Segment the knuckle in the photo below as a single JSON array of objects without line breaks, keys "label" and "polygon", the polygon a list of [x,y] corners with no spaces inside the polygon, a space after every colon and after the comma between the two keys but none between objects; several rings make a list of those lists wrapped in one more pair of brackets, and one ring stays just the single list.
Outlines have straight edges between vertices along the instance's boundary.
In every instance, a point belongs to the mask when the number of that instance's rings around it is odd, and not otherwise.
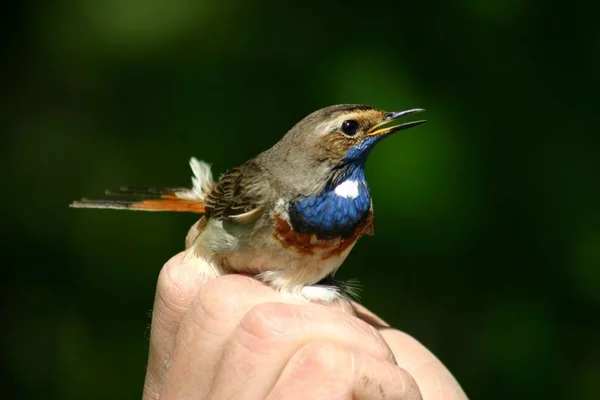
[{"label": "knuckle", "polygon": [[295,352],[290,361],[296,374],[315,374],[329,380],[338,378],[344,381],[349,381],[348,376],[353,374],[353,370],[355,363],[355,355],[353,351],[334,342],[325,340],[312,340],[302,346]]},{"label": "knuckle", "polygon": [[169,260],[162,268],[159,274],[157,282],[157,297],[168,305],[172,303],[175,307],[190,297],[195,290],[194,286],[190,285],[190,280],[184,264],[181,263],[184,254],[180,253]]},{"label": "knuckle", "polygon": [[207,317],[214,320],[226,319],[240,312],[244,307],[245,302],[250,298],[249,288],[255,284],[252,279],[244,276],[236,275],[225,275],[220,277],[210,280],[203,284],[191,305],[191,312],[195,315],[203,318]]},{"label": "knuckle", "polygon": [[253,307],[242,319],[240,323],[240,329],[246,334],[259,340],[271,340],[296,330],[297,313],[294,306],[286,303],[265,303]]}]

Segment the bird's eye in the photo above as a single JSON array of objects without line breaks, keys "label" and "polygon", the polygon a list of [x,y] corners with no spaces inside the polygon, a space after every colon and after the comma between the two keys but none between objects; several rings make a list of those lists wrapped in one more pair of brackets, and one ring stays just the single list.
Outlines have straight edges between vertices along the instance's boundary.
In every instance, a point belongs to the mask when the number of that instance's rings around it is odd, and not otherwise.
[{"label": "bird's eye", "polygon": [[357,121],[353,120],[345,120],[342,124],[341,128],[343,133],[349,136],[353,136],[358,132],[359,128],[359,124]]}]

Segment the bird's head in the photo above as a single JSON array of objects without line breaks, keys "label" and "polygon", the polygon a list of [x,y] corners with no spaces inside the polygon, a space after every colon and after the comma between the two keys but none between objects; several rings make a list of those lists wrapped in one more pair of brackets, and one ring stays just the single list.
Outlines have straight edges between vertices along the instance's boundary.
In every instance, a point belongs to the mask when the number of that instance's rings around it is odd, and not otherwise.
[{"label": "bird's head", "polygon": [[[351,168],[357,167],[362,169],[369,153],[376,143],[397,132],[422,124],[424,120],[399,123],[400,118],[423,111],[423,109],[412,109],[395,112],[387,112],[368,105],[335,105],[315,111],[296,124],[268,153],[273,165],[277,165],[279,172],[285,174],[288,180],[292,179],[295,187],[306,193],[312,190],[309,186],[315,188],[346,167]],[[316,185],[308,185],[312,181]]]},{"label": "bird's head", "polygon": [[325,108],[304,119],[298,125],[306,123],[314,125],[313,129],[301,128],[307,140],[312,143],[316,154],[328,158],[335,163],[344,162],[350,163],[357,162],[364,162],[370,151],[376,143],[396,132],[424,123],[424,120],[409,122],[398,124],[398,120],[402,117],[419,112],[424,111],[423,109],[413,109],[397,112],[386,112],[370,106],[358,105],[342,105]]}]

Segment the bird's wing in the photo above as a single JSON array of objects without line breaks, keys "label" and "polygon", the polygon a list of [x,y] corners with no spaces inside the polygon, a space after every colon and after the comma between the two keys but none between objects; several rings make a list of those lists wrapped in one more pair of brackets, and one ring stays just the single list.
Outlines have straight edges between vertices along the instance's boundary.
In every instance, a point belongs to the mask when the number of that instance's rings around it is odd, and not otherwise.
[{"label": "bird's wing", "polygon": [[262,207],[268,195],[269,185],[262,175],[261,170],[254,162],[248,162],[240,167],[232,169],[222,176],[219,181],[206,196],[205,201],[205,207],[208,218],[233,221],[241,223],[248,223],[257,219],[262,213],[263,209]]}]

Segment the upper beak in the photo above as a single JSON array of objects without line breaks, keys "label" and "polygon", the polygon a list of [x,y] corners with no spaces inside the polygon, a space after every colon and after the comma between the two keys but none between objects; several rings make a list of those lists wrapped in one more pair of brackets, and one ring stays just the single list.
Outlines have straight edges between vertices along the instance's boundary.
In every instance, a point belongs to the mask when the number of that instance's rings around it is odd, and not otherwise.
[{"label": "upper beak", "polygon": [[383,121],[373,127],[368,131],[366,136],[376,136],[387,135],[395,132],[413,127],[421,124],[427,121],[423,120],[415,121],[405,123],[403,124],[384,127],[383,126],[404,116],[413,114],[425,111],[426,110],[417,108],[404,111],[396,112],[391,112],[387,113]]}]

